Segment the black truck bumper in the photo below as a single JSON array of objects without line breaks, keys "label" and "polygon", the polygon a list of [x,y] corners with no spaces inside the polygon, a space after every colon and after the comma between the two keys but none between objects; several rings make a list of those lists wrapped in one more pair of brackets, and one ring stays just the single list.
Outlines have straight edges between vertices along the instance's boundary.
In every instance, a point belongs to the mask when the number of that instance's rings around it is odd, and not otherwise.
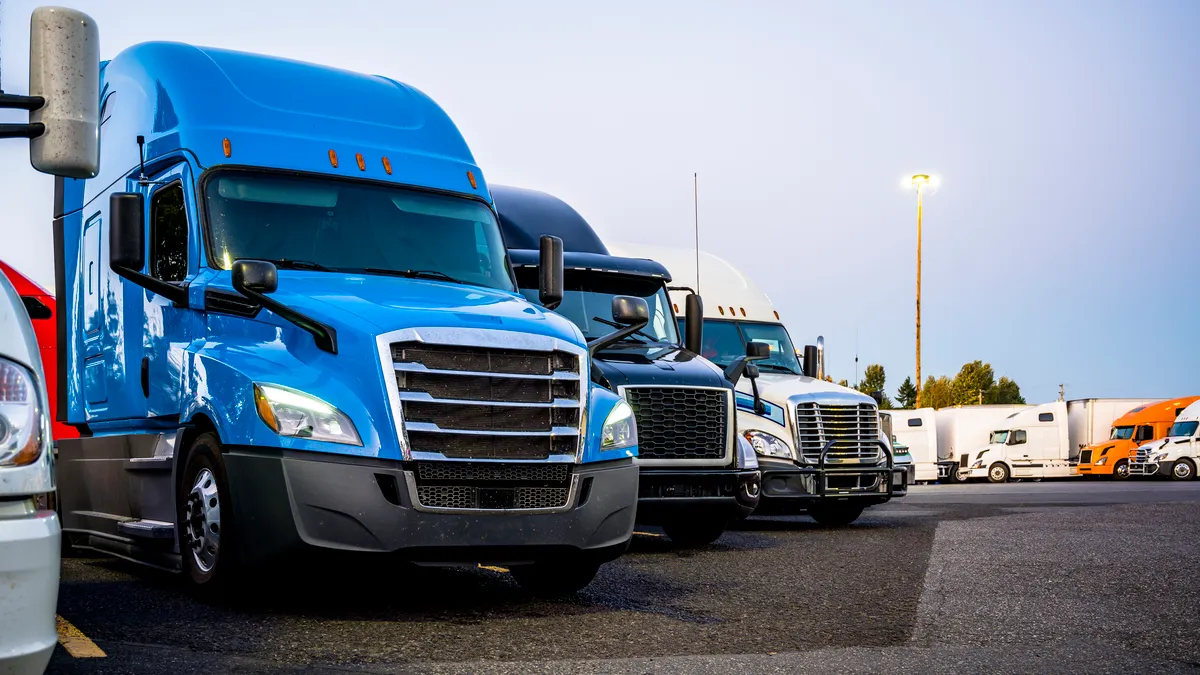
[{"label": "black truck bumper", "polygon": [[266,453],[247,448],[227,448],[224,455],[241,558],[252,563],[307,547],[345,551],[391,553],[407,560],[434,563],[481,562],[511,564],[582,554],[604,563],[625,551],[632,535],[638,486],[638,468],[631,459],[571,466],[571,477],[578,482],[565,506],[531,513],[501,508],[433,510],[415,501],[412,489],[413,467],[395,462],[294,452]]},{"label": "black truck bumper", "polygon": [[760,456],[759,461],[762,474],[762,496],[755,515],[790,515],[806,513],[817,504],[832,502],[852,502],[865,506],[881,504],[894,498],[906,495],[909,478],[907,465],[893,465],[890,461],[874,466],[848,465],[799,465],[795,461]]},{"label": "black truck bumper", "polygon": [[761,479],[759,471],[738,469],[687,469],[668,467],[642,467],[639,477],[637,523],[655,525],[684,513],[691,517],[735,518],[749,516],[759,504]]}]

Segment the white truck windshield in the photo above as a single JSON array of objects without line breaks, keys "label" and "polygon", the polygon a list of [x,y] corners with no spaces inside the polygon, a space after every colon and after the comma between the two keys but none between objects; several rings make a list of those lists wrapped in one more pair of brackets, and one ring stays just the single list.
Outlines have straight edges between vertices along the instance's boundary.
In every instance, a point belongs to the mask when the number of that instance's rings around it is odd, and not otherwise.
[{"label": "white truck windshield", "polygon": [[283,269],[293,268],[369,274],[398,274],[438,278],[510,291],[514,290],[495,214],[486,204],[466,198],[328,178],[243,171],[221,171],[205,181],[207,234],[213,266],[226,270],[238,258],[274,261]]},{"label": "white truck windshield", "polygon": [[[777,324],[706,319],[704,323],[704,331],[701,355],[724,369],[736,358],[746,354],[746,343],[752,341],[762,342],[770,346],[770,358],[755,362],[761,371],[803,375],[802,371],[789,335],[783,325]],[[682,331],[684,319],[679,320]]]},{"label": "white truck windshield", "polygon": [[1175,422],[1167,435],[1171,437],[1192,437],[1200,426],[1200,421],[1184,421],[1182,422]]},{"label": "white truck windshield", "polygon": [[999,431],[994,431],[990,434],[988,443],[989,445],[996,444],[1002,444],[1006,443],[1009,432],[1008,430],[1003,430]]}]

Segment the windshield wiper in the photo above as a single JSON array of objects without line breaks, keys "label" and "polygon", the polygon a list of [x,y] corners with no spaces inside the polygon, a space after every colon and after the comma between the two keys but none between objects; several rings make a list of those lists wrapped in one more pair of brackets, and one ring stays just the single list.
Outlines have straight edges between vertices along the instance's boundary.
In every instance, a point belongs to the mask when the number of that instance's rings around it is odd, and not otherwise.
[{"label": "windshield wiper", "polygon": [[302,260],[278,259],[271,261],[277,268],[287,269],[310,270],[328,272],[335,271],[314,261]]},{"label": "windshield wiper", "polygon": [[[658,338],[652,335],[647,334],[640,330],[625,337],[641,337],[646,341],[643,343],[657,343],[661,341]],[[599,317],[592,317],[592,321],[596,321],[614,328],[620,329],[626,327],[613,321],[603,319]]]},{"label": "windshield wiper", "polygon": [[755,364],[761,370],[766,370],[774,372],[782,372],[795,375],[796,373],[792,369],[782,365],[760,361]]},{"label": "windshield wiper", "polygon": [[408,278],[424,278],[445,281],[457,284],[470,285],[466,282],[457,279],[442,272],[434,270],[399,270],[380,268],[365,268],[361,271],[367,273],[394,276]]}]

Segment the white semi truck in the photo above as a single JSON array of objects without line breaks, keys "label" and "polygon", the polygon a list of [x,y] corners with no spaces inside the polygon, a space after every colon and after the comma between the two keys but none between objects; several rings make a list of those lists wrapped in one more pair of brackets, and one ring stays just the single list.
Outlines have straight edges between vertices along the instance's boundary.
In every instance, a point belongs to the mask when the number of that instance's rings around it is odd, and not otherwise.
[{"label": "white semi truck", "polygon": [[1130,467],[1130,474],[1137,476],[1151,476],[1155,475],[1168,476],[1176,480],[1191,480],[1195,478],[1200,461],[1200,400],[1190,405],[1181,412],[1170,429],[1166,438],[1153,441],[1137,448],[1134,460]]},{"label": "white semi truck", "polygon": [[990,404],[984,405],[958,406],[940,409],[924,408],[913,410],[893,410],[893,432],[897,440],[909,446],[915,468],[916,482],[929,482],[937,480],[956,481],[960,479],[958,457],[962,453],[980,449],[987,445],[990,432],[995,429],[1004,418],[1031,405]]},{"label": "white semi truck", "polygon": [[959,453],[959,472],[969,478],[984,478],[993,483],[1007,482],[1011,478],[1047,478],[1079,475],[1076,466],[1081,449],[1105,437],[1113,420],[1139,405],[1155,399],[1083,399],[1072,401],[1055,401],[1015,412],[996,424],[984,448]]},{"label": "white semi truck", "polygon": [[770,348],[770,358],[755,362],[760,376],[755,380],[742,379],[737,386],[737,429],[757,451],[762,478],[762,494],[756,514],[809,514],[821,524],[849,524],[866,508],[906,494],[912,467],[907,454],[897,456],[882,428],[877,401],[863,393],[823,381],[822,350],[817,346],[806,346],[801,360],[770,298],[743,273],[719,257],[699,252],[700,279],[697,283],[696,250],[608,242],[608,249],[615,255],[656,260],[668,269],[674,281],[669,294],[679,313],[689,292],[704,290],[702,355],[722,367],[745,353],[747,342],[765,342]]}]

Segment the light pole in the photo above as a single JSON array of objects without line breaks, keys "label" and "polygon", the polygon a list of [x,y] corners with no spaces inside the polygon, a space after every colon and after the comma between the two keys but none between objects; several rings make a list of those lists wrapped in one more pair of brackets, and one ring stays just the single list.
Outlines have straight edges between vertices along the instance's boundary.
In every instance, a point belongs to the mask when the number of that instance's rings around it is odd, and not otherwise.
[{"label": "light pole", "polygon": [[917,257],[916,280],[916,360],[915,364],[916,374],[916,408],[921,408],[921,393],[922,389],[921,370],[921,345],[920,341],[921,331],[921,278],[922,256],[922,199],[924,189],[935,182],[929,174],[916,174],[911,177],[911,184],[917,194]]}]

